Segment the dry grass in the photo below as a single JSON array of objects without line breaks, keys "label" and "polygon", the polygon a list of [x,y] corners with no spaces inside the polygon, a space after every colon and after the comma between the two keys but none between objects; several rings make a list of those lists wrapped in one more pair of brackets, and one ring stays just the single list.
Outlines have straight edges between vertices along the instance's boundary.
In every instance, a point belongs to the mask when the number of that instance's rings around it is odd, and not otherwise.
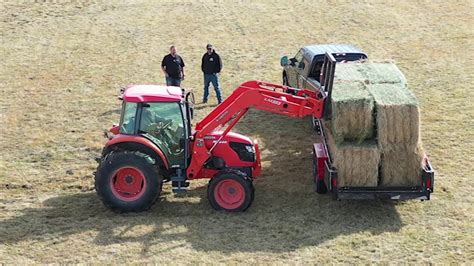
[{"label": "dry grass", "polygon": [[[0,263],[94,262],[119,263],[130,262],[187,263],[244,262],[248,263],[381,262],[467,263],[474,260],[472,163],[474,146],[473,65],[473,5],[472,1],[446,2],[399,1],[359,2],[264,1],[260,2],[182,1],[144,1],[115,2],[81,1],[63,4],[18,1],[0,4],[1,59],[0,64],[0,150]],[[430,202],[339,202],[312,192],[309,121],[294,120],[252,111],[239,126],[239,131],[259,140],[263,147],[263,175],[256,183],[256,199],[249,212],[238,214],[217,213],[211,210],[205,198],[205,181],[194,183],[186,197],[176,197],[166,188],[160,202],[146,214],[116,215],[103,207],[92,190],[92,173],[96,166],[94,159],[103,144],[102,130],[118,120],[119,103],[115,98],[120,86],[132,83],[162,83],[164,79],[160,71],[160,60],[172,43],[176,44],[188,67],[184,86],[196,88],[198,99],[201,94],[200,58],[208,41],[216,46],[224,61],[222,83],[226,96],[243,80],[260,79],[279,82],[281,78],[280,56],[295,52],[303,44],[340,42],[358,45],[376,59],[393,59],[406,76],[410,87],[420,101],[423,142],[437,170],[436,191]],[[198,120],[211,110],[212,105],[200,106]]]}]

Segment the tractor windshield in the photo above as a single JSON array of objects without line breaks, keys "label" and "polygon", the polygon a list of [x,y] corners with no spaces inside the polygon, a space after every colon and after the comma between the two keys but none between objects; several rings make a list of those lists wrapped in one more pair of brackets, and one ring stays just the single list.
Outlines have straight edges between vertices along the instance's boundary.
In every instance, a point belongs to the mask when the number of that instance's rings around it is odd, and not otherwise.
[{"label": "tractor windshield", "polygon": [[176,159],[176,164],[181,164],[184,158],[184,149],[183,142],[185,138],[184,122],[180,103],[174,102],[152,102],[148,103],[144,103],[142,109],[139,127],[139,134],[145,134],[159,146],[160,146],[161,150],[165,152],[171,163]]}]

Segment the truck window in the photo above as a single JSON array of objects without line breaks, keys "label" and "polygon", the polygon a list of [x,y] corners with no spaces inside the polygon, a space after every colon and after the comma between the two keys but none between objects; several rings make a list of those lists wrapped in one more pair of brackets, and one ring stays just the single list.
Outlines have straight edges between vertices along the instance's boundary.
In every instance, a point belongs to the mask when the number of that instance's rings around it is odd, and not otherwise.
[{"label": "truck window", "polygon": [[309,77],[308,73],[311,66],[311,63],[307,58],[303,58],[303,62],[304,66],[303,73],[304,76],[308,76]]},{"label": "truck window", "polygon": [[295,56],[294,59],[295,57],[296,62],[299,62],[297,63],[301,62],[303,58],[303,53],[301,49]]},{"label": "truck window", "polygon": [[323,61],[321,60],[317,60],[311,70],[309,74],[308,73],[308,77],[313,78],[319,82],[320,80],[320,76],[323,63]]}]

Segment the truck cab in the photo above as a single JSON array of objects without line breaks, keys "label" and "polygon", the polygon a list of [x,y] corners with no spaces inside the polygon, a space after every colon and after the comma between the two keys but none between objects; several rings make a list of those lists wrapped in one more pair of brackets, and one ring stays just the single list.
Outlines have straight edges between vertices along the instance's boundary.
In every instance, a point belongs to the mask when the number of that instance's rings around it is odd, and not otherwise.
[{"label": "truck cab", "polygon": [[353,45],[343,44],[327,44],[323,45],[309,45],[302,48],[298,51],[294,57],[290,58],[287,56],[282,56],[280,63],[283,68],[282,76],[283,84],[292,87],[303,89],[303,88],[312,89],[319,88],[320,86],[321,71],[326,53],[330,53],[333,55],[337,62],[343,62],[363,60],[367,59],[367,55],[361,50]]}]

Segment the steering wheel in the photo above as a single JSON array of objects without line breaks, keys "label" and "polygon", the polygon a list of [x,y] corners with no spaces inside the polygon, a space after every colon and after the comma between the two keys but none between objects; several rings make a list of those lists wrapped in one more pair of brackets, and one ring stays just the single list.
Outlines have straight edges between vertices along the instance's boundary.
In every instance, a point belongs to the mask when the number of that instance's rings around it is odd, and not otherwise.
[{"label": "steering wheel", "polygon": [[164,131],[166,130],[171,131],[171,127],[173,123],[173,122],[170,118],[169,120],[165,120],[150,124],[149,129],[149,131],[153,133],[155,135],[161,135],[165,133]]}]

